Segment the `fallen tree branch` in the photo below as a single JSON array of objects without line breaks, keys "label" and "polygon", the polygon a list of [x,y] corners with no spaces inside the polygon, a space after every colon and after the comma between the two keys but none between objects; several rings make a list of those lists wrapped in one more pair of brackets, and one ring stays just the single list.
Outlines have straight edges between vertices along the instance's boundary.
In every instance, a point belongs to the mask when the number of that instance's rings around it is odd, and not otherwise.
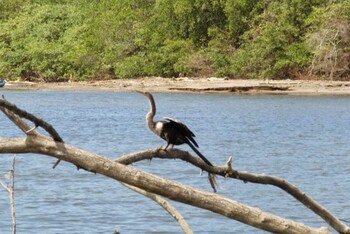
[{"label": "fallen tree branch", "polygon": [[[327,228],[323,228],[315,229],[288,219],[284,219],[266,212],[261,211],[260,209],[248,206],[216,194],[200,191],[188,186],[147,173],[118,163],[101,156],[74,147],[38,134],[32,134],[31,130],[25,139],[6,139],[0,138],[0,153],[6,154],[9,153],[33,153],[51,156],[72,163],[77,166],[109,177],[126,184],[137,187],[143,190],[166,197],[172,200],[209,210],[227,217],[270,232],[279,233],[330,233]],[[15,108],[10,109],[2,104],[6,102],[0,101],[0,109],[8,112],[19,111]],[[225,167],[224,170],[226,175],[232,176],[234,174]],[[214,170],[202,165],[204,169],[210,172]],[[22,120],[18,119],[15,121],[11,119],[14,115],[9,114],[8,117],[14,122]]]},{"label": "fallen tree branch", "polygon": [[263,211],[257,208],[248,206],[216,194],[193,189],[192,187],[159,177],[113,161],[106,158],[63,143],[58,143],[44,136],[29,136],[25,139],[6,139],[0,138],[0,154],[17,153],[15,154],[32,153],[46,155],[54,157],[65,161],[116,180],[142,189],[146,191],[166,197],[172,200],[187,204],[214,212],[249,225],[258,228],[271,232],[289,234],[305,233],[325,234],[331,232],[325,227],[316,229],[297,222],[279,217]]},{"label": "fallen tree branch", "polygon": [[[0,108],[10,120],[22,130],[25,134],[30,135],[39,135],[38,132],[34,131],[38,126],[44,126],[54,140],[58,140],[59,142],[63,142],[63,141],[52,125],[48,124],[43,119],[38,119],[33,115],[25,111],[20,109],[14,105],[5,100],[0,100]],[[193,233],[185,220],[177,210],[170,205],[166,200],[159,196],[155,194],[150,193],[136,187],[128,185],[129,184],[121,183],[130,189],[143,195],[153,200],[164,208],[179,224],[183,230],[187,234]],[[30,119],[34,122],[36,126],[32,128],[28,125],[20,118],[21,116],[25,118],[26,116],[30,116]],[[13,191],[0,180],[0,184],[10,193],[10,197],[12,197]],[[59,164],[61,160],[59,158],[53,166],[54,168]],[[12,214],[14,215],[14,207],[13,205],[13,210]],[[12,201],[11,199],[11,205],[13,204]],[[16,226],[14,225],[14,231]]]},{"label": "fallen tree branch", "polygon": [[269,175],[238,171],[233,169],[231,164],[232,160],[231,157],[226,164],[222,166],[218,166],[210,167],[197,157],[193,156],[188,152],[177,149],[160,150],[158,149],[152,149],[125,155],[114,160],[117,162],[127,165],[147,159],[150,160],[154,158],[167,159],[173,159],[177,158],[190,163],[213,174],[220,175],[227,178],[228,177],[248,182],[260,184],[273,185],[285,191],[303,204],[324,220],[332,227],[340,233],[350,233],[350,228],[346,225],[323,206],[309,196],[291,183],[279,177]]}]

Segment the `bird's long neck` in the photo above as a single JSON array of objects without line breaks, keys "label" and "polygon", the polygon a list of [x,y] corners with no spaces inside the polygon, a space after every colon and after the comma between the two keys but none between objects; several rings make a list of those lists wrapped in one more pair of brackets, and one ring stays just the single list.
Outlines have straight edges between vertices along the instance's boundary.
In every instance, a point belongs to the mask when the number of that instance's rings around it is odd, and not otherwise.
[{"label": "bird's long neck", "polygon": [[151,131],[157,134],[156,129],[156,124],[153,119],[156,113],[156,109],[155,102],[152,95],[150,94],[148,95],[150,106],[150,112],[148,112],[146,116],[146,120],[147,124]]}]

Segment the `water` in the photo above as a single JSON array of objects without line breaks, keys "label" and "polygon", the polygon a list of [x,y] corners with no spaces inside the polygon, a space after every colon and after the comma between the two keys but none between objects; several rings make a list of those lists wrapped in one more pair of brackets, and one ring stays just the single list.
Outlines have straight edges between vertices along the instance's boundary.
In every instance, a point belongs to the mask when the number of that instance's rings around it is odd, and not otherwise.
[{"label": "water", "polygon": [[[223,165],[231,155],[234,159],[233,165],[235,169],[280,176],[290,181],[325,206],[339,218],[350,219],[350,126],[350,97],[310,96],[252,96],[192,94],[155,94],[158,110],[157,117],[170,116],[183,121],[196,133],[201,152],[213,163]],[[31,155],[17,155],[16,166],[16,205],[18,233],[111,233],[115,230],[125,233],[181,233],[181,229],[165,211],[152,201],[127,189],[114,180],[90,173],[76,170],[75,166],[62,162],[55,170],[51,168],[56,159],[50,157]],[[51,123],[67,143],[112,158],[131,152],[157,147],[165,143],[147,129],[144,118],[148,108],[148,103],[145,97],[136,93],[111,92],[31,91],[12,92],[2,91],[6,98],[19,106]],[[271,186],[251,184],[246,184],[235,180],[219,178],[219,194],[249,205],[259,207],[264,210],[315,227],[325,226],[323,221],[284,192]],[[207,211],[172,202],[187,220],[195,233],[265,233],[251,227]],[[137,168],[163,176],[207,191],[211,190],[205,173],[202,177],[198,169],[179,160],[153,160],[133,164]],[[0,233],[11,233],[11,222],[8,194],[0,187]],[[0,112],[0,137],[21,137],[24,135]],[[0,160],[0,173],[3,180],[6,172],[11,166],[12,155],[1,155]],[[180,146],[181,149],[190,150],[185,146]]]}]

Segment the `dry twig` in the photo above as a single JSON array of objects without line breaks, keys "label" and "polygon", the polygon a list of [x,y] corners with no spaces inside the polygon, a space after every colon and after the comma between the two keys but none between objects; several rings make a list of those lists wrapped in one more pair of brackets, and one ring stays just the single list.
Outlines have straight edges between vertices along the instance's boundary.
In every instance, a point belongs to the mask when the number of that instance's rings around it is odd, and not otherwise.
[{"label": "dry twig", "polygon": [[182,215],[172,206],[166,200],[160,196],[153,193],[148,192],[137,187],[128,185],[129,184],[122,183],[122,185],[123,185],[130,189],[147,197],[151,199],[157,203],[162,207],[177,221],[184,232],[186,234],[191,234],[193,233],[191,229],[186,221]]},{"label": "dry twig", "polygon": [[12,233],[15,234],[16,234],[16,224],[15,205],[14,197],[15,189],[15,160],[16,156],[14,155],[12,162],[12,167],[10,171],[8,173],[8,179],[12,180],[11,181],[11,186],[10,186],[6,184],[1,180],[0,181],[0,185],[9,193],[10,199],[11,210],[12,228]]}]

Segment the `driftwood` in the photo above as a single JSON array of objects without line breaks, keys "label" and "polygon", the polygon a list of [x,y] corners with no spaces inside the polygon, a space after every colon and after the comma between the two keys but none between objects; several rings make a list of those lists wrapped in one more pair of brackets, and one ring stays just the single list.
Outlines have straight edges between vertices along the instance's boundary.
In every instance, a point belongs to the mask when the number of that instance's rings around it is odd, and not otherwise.
[{"label": "driftwood", "polygon": [[[179,158],[188,162],[204,170],[214,174],[241,180],[248,182],[267,184],[278,186],[300,201],[322,218],[331,226],[340,233],[350,233],[350,228],[348,227],[328,211],[293,185],[282,179],[276,177],[245,172],[240,172],[232,169],[230,160],[223,166],[210,167],[196,157],[192,156],[186,152],[178,150],[150,150],[129,155],[124,156],[115,160],[111,160],[107,158],[75,147],[68,144],[64,143],[62,139],[57,138],[58,134],[50,124],[48,128],[43,127],[45,122],[35,117],[35,121],[27,117],[26,112],[18,108],[4,99],[0,99],[0,110],[26,134],[26,138],[0,138],[0,154],[17,153],[15,154],[33,153],[51,156],[61,160],[75,164],[78,168],[83,168],[87,170],[107,176],[127,185],[176,201],[208,210],[227,217],[264,230],[275,233],[330,233],[327,227],[315,228],[309,227],[305,225],[291,220],[285,219],[227,198],[217,194],[201,191],[185,185],[150,174],[128,166],[126,165],[137,161],[156,157],[163,158]],[[45,136],[39,133],[34,129],[37,127],[42,127],[48,132],[49,136]],[[34,123],[35,127],[31,128],[22,118],[26,119]]]}]

